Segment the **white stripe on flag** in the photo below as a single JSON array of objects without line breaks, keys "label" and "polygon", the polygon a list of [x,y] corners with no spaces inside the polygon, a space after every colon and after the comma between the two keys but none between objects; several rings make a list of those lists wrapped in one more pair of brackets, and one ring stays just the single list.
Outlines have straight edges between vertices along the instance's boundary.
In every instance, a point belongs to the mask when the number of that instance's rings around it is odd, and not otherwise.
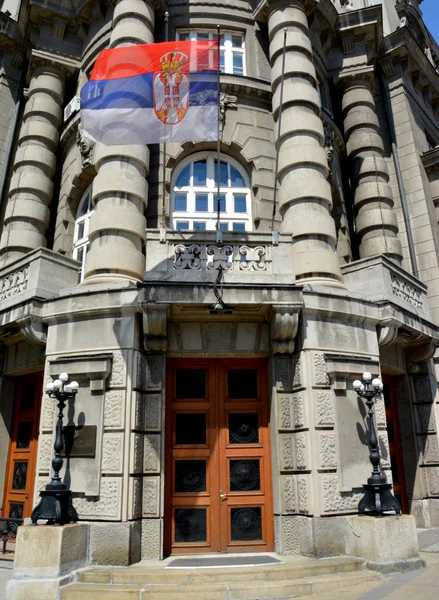
[{"label": "white stripe on flag", "polygon": [[218,108],[216,104],[207,106],[195,106],[189,107],[188,111],[180,123],[173,125],[165,124],[157,118],[153,108],[138,108],[124,109],[118,108],[97,110],[81,109],[82,127],[90,138],[106,145],[127,145],[192,141],[216,141],[218,137]]}]

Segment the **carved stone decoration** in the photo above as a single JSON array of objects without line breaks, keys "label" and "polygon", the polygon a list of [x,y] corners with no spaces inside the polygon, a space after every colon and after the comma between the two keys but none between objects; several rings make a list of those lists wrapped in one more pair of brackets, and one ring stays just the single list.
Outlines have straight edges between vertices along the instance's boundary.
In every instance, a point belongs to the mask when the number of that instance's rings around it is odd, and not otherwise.
[{"label": "carved stone decoration", "polygon": [[335,137],[334,130],[328,124],[324,124],[325,144],[325,150],[327,157],[329,169],[329,175],[332,176],[332,164],[334,153],[334,141]]},{"label": "carved stone decoration", "polygon": [[293,354],[295,345],[294,342],[298,328],[298,320],[299,314],[296,306],[286,305],[273,305],[272,310],[271,326],[272,348],[272,352],[276,354]]},{"label": "carved stone decoration", "polygon": [[392,320],[387,321],[383,321],[378,328],[378,337],[379,345],[383,347],[391,344],[395,342],[397,338],[398,334],[398,326],[396,322]]},{"label": "carved stone decoration", "polygon": [[16,271],[0,280],[0,301],[4,300],[24,291],[27,289],[29,272],[29,267],[26,267],[21,270]]},{"label": "carved stone decoration", "polygon": [[235,245],[191,244],[187,245],[183,244],[176,244],[174,248],[173,269],[178,270],[219,270],[220,268],[224,270],[243,271],[271,271],[272,257],[270,245],[262,246]]},{"label": "carved stone decoration", "polygon": [[238,110],[238,105],[237,96],[232,95],[228,94],[221,94],[220,103],[220,134],[222,135],[225,126],[226,116],[226,112],[230,109]]},{"label": "carved stone decoration", "polygon": [[167,314],[169,305],[146,304],[142,307],[144,312],[143,317],[144,345],[145,350],[149,352],[165,352],[167,347]]},{"label": "carved stone decoration", "polygon": [[94,144],[90,139],[84,136],[82,132],[78,130],[76,139],[76,143],[79,148],[80,153],[81,157],[82,167],[83,170],[87,168],[93,164]]},{"label": "carved stone decoration", "polygon": [[41,318],[33,315],[27,315],[27,316],[17,320],[17,322],[26,341],[31,344],[41,345],[45,345],[47,340],[47,325],[44,324]]},{"label": "carved stone decoration", "polygon": [[407,349],[407,358],[408,356],[407,368],[410,373],[419,373],[422,369],[422,363],[423,363],[429,360],[434,356],[436,349],[436,341],[429,340],[423,344],[417,346],[411,347]]}]

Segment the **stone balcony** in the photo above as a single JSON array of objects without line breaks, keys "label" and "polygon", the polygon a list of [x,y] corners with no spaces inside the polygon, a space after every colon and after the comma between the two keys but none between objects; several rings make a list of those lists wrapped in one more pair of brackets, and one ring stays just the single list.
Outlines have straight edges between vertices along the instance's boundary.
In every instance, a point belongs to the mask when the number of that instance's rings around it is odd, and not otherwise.
[{"label": "stone balcony", "polygon": [[72,288],[76,286],[79,266],[78,262],[47,249],[39,248],[14,261],[0,270],[0,337],[11,333],[16,329],[20,328],[29,341],[35,342],[37,338],[33,339],[31,330],[37,322],[41,332],[41,307],[44,300],[56,297],[60,294],[61,289]]},{"label": "stone balcony", "polygon": [[185,232],[172,230],[151,230],[146,231],[146,263],[145,282],[165,281],[170,282],[200,283],[211,282],[217,275],[218,270],[222,269],[228,283],[251,284],[293,284],[295,280],[292,261],[291,242],[291,235],[250,232],[223,232],[222,241],[217,243],[216,231]]}]

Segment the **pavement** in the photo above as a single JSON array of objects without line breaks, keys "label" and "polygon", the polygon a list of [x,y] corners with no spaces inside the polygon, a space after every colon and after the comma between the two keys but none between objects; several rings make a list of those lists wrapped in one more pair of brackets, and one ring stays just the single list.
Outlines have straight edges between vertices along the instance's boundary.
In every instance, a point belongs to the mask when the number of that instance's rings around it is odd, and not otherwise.
[{"label": "pavement", "polygon": [[13,572],[13,563],[10,561],[2,560],[0,555],[0,600],[5,600],[5,593],[6,585],[9,580],[12,576]]},{"label": "pavement", "polygon": [[425,568],[391,576],[382,577],[381,579],[338,590],[335,595],[333,591],[312,596],[321,600],[347,600],[439,600],[439,529],[431,529],[429,530],[418,530],[420,554],[426,563]]}]

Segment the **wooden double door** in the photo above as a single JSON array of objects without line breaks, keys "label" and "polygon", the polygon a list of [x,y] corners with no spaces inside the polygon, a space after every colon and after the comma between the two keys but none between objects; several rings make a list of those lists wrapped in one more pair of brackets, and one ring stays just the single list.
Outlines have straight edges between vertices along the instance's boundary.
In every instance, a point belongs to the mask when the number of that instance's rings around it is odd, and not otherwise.
[{"label": "wooden double door", "polygon": [[2,516],[21,519],[31,516],[35,477],[40,410],[42,394],[43,372],[35,374],[28,375],[17,378],[12,419],[9,448]]},{"label": "wooden double door", "polygon": [[187,360],[169,360],[168,367],[166,477],[165,553],[170,554],[217,552],[253,552],[273,550],[273,525],[271,471],[269,442],[267,364],[265,360],[227,360],[223,359]]}]

